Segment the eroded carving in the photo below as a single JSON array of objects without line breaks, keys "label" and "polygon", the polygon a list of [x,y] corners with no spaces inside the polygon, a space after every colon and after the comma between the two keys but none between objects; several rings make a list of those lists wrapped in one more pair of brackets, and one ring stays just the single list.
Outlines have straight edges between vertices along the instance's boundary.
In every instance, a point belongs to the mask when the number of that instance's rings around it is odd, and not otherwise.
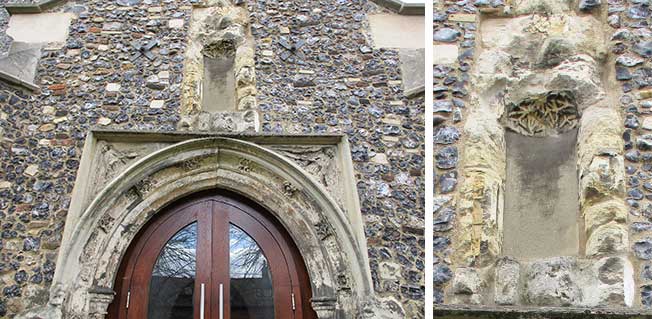
[{"label": "eroded carving", "polygon": [[330,223],[323,219],[321,219],[318,223],[314,225],[317,233],[323,241],[323,239],[325,239],[333,234],[333,230],[331,225],[330,224]]},{"label": "eroded carving", "polygon": [[534,136],[539,136],[550,135],[556,133],[562,133],[574,129],[578,126],[579,113],[574,98],[570,92],[552,92],[547,94],[542,94],[530,97],[517,104],[511,104],[506,107],[506,116],[504,120],[506,126],[515,131],[525,135]]},{"label": "eroded carving", "polygon": [[151,191],[154,187],[156,183],[157,182],[150,178],[145,178],[139,182],[134,185],[135,189],[140,196],[141,198]]},{"label": "eroded carving", "polygon": [[254,132],[258,130],[258,113],[252,109],[244,112],[219,112],[215,113],[201,112],[197,114],[183,115],[177,126],[179,130],[190,131],[213,132],[227,132],[231,133],[244,132]]},{"label": "eroded carving", "polygon": [[294,195],[298,190],[298,188],[288,181],[285,181],[283,184],[283,193],[284,195],[289,197]]},{"label": "eroded carving", "polygon": [[238,165],[238,169],[243,172],[247,172],[247,173],[252,171],[252,163],[250,160],[243,158],[239,160]]},{"label": "eroded carving", "polygon": [[314,177],[323,185],[324,185],[335,198],[342,208],[343,189],[341,182],[340,170],[337,163],[336,158],[337,150],[335,146],[319,146],[280,145],[270,147],[292,160],[308,172]]},{"label": "eroded carving", "polygon": [[113,223],[114,219],[113,217],[107,214],[106,214],[104,215],[103,215],[98,224],[98,227],[103,231],[106,233],[108,233],[108,232],[111,227]]},{"label": "eroded carving", "polygon": [[114,293],[112,289],[105,287],[94,287],[88,291],[89,297],[89,313],[91,316],[91,318],[104,318],[108,311],[108,306],[112,301],[114,297]]}]

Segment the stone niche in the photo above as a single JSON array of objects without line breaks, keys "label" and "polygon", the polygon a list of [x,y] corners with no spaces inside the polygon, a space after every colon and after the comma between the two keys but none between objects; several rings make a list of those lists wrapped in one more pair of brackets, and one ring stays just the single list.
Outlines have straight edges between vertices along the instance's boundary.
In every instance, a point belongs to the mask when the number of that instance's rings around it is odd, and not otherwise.
[{"label": "stone niche", "polygon": [[506,152],[506,170],[503,225],[503,254],[523,259],[575,255],[579,254],[579,228],[581,224],[579,204],[579,191],[576,153],[578,114],[577,107],[571,94],[564,92],[554,92],[549,94],[530,97],[519,103],[507,106],[502,122],[506,128],[505,134]]},{"label": "stone niche", "polygon": [[104,318],[114,297],[113,286],[122,257],[141,228],[158,212],[168,204],[193,193],[215,189],[223,189],[245,196],[266,208],[290,234],[305,262],[312,288],[311,305],[320,319],[366,318],[400,318],[405,315],[398,300],[375,296],[349,146],[345,135],[283,136],[246,134],[168,133],[149,133],[122,131],[91,131],[86,139],[58,256],[48,304],[25,312],[16,318],[25,319]]},{"label": "stone niche", "polygon": [[607,63],[604,28],[597,15],[573,10],[572,1],[558,0],[514,1],[511,11],[486,13],[481,16],[476,44],[476,60],[471,79],[473,89],[464,126],[460,162],[461,177],[457,206],[456,224],[453,230],[451,262],[455,272],[446,290],[446,301],[450,308],[473,307],[499,312],[514,308],[547,307],[548,313],[585,312],[587,307],[624,308],[632,305],[636,291],[633,278],[634,266],[630,259],[625,200],[622,119],[618,105],[610,95],[604,70]]},{"label": "stone niche", "polygon": [[230,0],[197,2],[193,7],[188,35],[188,46],[185,52],[184,73],[181,106],[181,120],[178,125],[179,130],[197,131],[240,132],[256,132],[260,129],[255,98],[256,94],[254,50],[255,45],[250,32],[249,15],[244,5],[236,5]]}]

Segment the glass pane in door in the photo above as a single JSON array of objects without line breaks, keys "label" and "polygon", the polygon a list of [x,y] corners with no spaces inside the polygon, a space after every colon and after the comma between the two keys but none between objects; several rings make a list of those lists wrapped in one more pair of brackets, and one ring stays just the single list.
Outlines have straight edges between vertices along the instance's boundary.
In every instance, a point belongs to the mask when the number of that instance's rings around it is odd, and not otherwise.
[{"label": "glass pane in door", "polygon": [[230,297],[231,319],[274,319],[274,308],[273,291],[271,273],[267,260],[262,251],[255,241],[246,233],[234,225],[230,225],[229,233],[230,249]]},{"label": "glass pane in door", "polygon": [[187,226],[174,235],[166,244],[160,253],[153,269],[150,286],[149,294],[148,319],[193,319],[193,299],[196,271],[197,222]]}]

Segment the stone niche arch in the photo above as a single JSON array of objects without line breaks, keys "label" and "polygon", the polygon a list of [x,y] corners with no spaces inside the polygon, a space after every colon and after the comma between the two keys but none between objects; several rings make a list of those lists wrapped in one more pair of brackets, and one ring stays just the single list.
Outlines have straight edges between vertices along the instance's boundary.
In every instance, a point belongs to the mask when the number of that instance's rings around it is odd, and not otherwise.
[{"label": "stone niche arch", "polygon": [[312,285],[312,306],[319,318],[357,318],[370,315],[374,318],[383,318],[380,303],[375,299],[364,237],[361,224],[352,223],[339,204],[316,179],[295,163],[279,153],[247,141],[221,137],[191,139],[164,147],[132,163],[103,187],[87,206],[77,218],[69,216],[59,254],[48,306],[22,314],[20,318],[104,318],[114,296],[113,287],[119,264],[132,239],[151,217],[171,202],[196,192],[218,188],[244,195],[267,209],[284,226],[295,242],[305,261]]}]

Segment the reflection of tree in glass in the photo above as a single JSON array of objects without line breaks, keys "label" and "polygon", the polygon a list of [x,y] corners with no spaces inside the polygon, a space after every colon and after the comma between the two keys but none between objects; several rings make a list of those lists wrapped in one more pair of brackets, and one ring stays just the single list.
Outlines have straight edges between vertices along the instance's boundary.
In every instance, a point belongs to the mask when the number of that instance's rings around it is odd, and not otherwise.
[{"label": "reflection of tree in glass", "polygon": [[154,267],[153,276],[180,278],[194,278],[196,271],[196,252],[197,230],[197,224],[193,223],[180,231],[171,238],[162,250]]},{"label": "reflection of tree in glass", "polygon": [[150,286],[150,294],[148,312],[148,319],[180,319],[193,317],[193,294],[196,271],[197,224],[193,223],[187,226],[174,235],[166,244],[159,254],[153,270]]},{"label": "reflection of tree in glass", "polygon": [[231,278],[262,278],[264,273],[268,271],[267,261],[262,251],[254,240],[250,236],[240,229],[230,224],[229,236],[230,240],[230,268]]}]

